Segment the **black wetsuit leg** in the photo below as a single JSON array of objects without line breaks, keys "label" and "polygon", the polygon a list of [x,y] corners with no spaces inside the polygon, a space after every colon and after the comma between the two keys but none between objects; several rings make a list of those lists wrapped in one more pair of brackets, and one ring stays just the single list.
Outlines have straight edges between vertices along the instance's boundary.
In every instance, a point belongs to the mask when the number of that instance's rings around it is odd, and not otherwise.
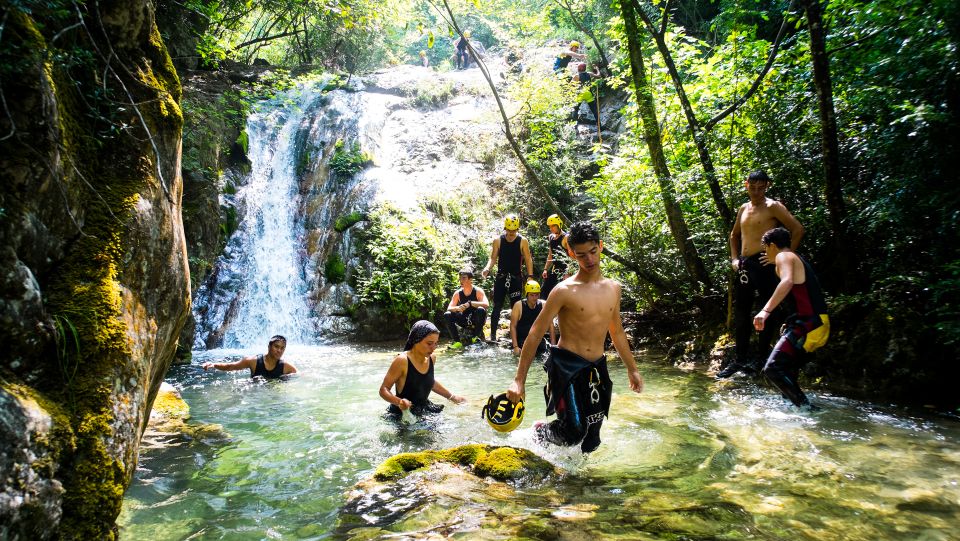
[{"label": "black wetsuit leg", "polygon": [[483,329],[487,313],[485,308],[475,308],[469,315],[473,328],[474,337],[483,340],[484,338],[484,333]]},{"label": "black wetsuit leg", "polygon": [[520,292],[522,285],[522,278],[518,275],[498,274],[495,281],[493,296],[493,305],[491,313],[491,340],[496,340],[496,336],[498,329],[498,325],[500,314],[506,299],[508,307],[512,307],[514,303],[520,299]]},{"label": "black wetsuit leg", "polygon": [[805,336],[807,331],[803,324],[795,324],[779,340],[770,355],[763,369],[764,376],[781,391],[781,393],[797,406],[809,405],[809,400],[800,388],[798,382],[799,371],[806,362],[806,353],[802,348],[797,346]]},{"label": "black wetsuit leg", "polygon": [[444,319],[446,323],[449,334],[454,342],[459,342],[461,341],[458,325],[466,325],[466,316],[462,313],[448,311],[444,313]]},{"label": "black wetsuit leg", "polygon": [[550,273],[548,273],[547,277],[544,281],[541,293],[541,297],[545,302],[548,298],[550,293],[555,286],[560,282],[562,278],[562,274],[556,274],[552,268]]},{"label": "black wetsuit leg", "polygon": [[[735,352],[735,364],[744,367],[752,367],[756,364],[751,360],[750,349],[750,341],[753,334],[753,317],[759,309],[755,307],[756,302],[765,303],[771,296],[779,281],[776,275],[774,265],[761,265],[756,254],[743,260],[743,266],[747,273],[748,283],[744,284],[737,278],[735,282],[734,298]],[[778,306],[769,317],[758,339],[758,358],[765,361],[769,356],[771,343],[785,318],[783,312]]]}]

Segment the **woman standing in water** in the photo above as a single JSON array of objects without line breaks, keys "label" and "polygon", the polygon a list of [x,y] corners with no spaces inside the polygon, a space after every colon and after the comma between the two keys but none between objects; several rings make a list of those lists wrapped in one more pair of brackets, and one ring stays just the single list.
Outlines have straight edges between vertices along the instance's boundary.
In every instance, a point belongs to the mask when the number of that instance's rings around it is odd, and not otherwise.
[{"label": "woman standing in water", "polygon": [[[412,325],[403,353],[396,356],[384,378],[379,391],[380,396],[390,404],[389,412],[397,415],[408,409],[416,415],[439,412],[443,409],[442,405],[431,403],[428,399],[430,393],[434,392],[455,403],[463,403],[466,399],[449,391],[438,381],[434,378],[434,366],[436,359],[433,354],[439,342],[439,330],[430,321],[421,320]],[[396,393],[390,391],[395,387]]]}]

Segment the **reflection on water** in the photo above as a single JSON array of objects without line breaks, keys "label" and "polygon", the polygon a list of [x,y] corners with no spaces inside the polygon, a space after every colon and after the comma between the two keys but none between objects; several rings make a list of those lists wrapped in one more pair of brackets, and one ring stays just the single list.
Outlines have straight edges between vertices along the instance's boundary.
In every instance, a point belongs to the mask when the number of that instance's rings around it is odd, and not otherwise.
[{"label": "reflection on water", "polygon": [[[254,382],[243,373],[203,373],[199,363],[256,352],[218,351],[195,353],[193,365],[175,368],[167,379],[181,390],[195,422],[220,423],[232,437],[226,442],[145,449],[119,521],[126,539],[316,539],[354,535],[342,528],[333,534],[346,493],[392,454],[476,442],[529,448],[567,472],[546,486],[522,487],[510,499],[490,497],[488,515],[501,517],[495,523],[462,520],[452,533],[469,538],[516,521],[512,531],[538,538],[699,539],[956,539],[960,526],[960,422],[922,417],[890,408],[811,393],[823,411],[800,412],[769,389],[742,381],[715,381],[705,376],[659,365],[642,364],[647,386],[642,396],[629,392],[623,367],[616,361],[609,366],[615,385],[611,416],[603,425],[601,449],[586,458],[575,448],[544,447],[532,441],[532,422],[543,418],[542,394],[543,372],[533,367],[529,378],[527,419],[513,434],[496,434],[479,417],[488,395],[503,391],[513,376],[515,361],[508,351],[489,348],[439,356],[436,377],[449,389],[470,399],[466,405],[449,404],[434,425],[399,426],[382,415],[387,406],[376,392],[397,347],[334,346],[298,348],[292,343],[285,356],[302,372],[288,381]],[[410,505],[385,529],[418,537],[442,510]]]}]

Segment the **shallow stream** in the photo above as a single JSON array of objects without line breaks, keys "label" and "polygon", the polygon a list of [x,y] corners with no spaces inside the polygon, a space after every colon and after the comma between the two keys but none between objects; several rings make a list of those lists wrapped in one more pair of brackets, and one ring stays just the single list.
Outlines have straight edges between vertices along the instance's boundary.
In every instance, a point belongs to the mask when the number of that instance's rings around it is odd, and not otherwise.
[{"label": "shallow stream", "polygon": [[[467,405],[447,405],[437,426],[398,426],[382,417],[387,405],[376,392],[398,345],[291,347],[284,354],[301,372],[288,381],[254,382],[245,373],[203,372],[199,364],[259,352],[220,350],[195,353],[192,365],[172,368],[167,380],[179,389],[191,409],[192,422],[222,424],[228,438],[145,446],[119,520],[122,538],[156,541],[190,539],[466,538],[503,539],[526,537],[573,539],[910,539],[957,539],[960,535],[960,422],[811,392],[821,411],[799,411],[767,387],[748,380],[727,382],[653,362],[641,362],[647,390],[638,396],[628,390],[623,366],[616,360],[609,366],[615,387],[610,419],[603,425],[601,449],[586,457],[574,450],[540,445],[533,441],[531,425],[544,415],[541,389],[545,376],[535,363],[528,381],[528,413],[521,428],[507,436],[494,433],[480,418],[479,411],[489,394],[504,391],[513,376],[515,360],[507,350],[485,347],[458,353],[440,352],[435,375],[449,389],[469,398]],[[506,486],[477,495],[469,505],[483,509],[483,522],[466,520],[443,498],[405,506],[396,501],[384,504],[404,511],[367,517],[370,525],[342,520],[345,495],[387,458],[399,452],[444,448],[475,442],[528,448],[560,467],[563,474],[538,486]]]}]

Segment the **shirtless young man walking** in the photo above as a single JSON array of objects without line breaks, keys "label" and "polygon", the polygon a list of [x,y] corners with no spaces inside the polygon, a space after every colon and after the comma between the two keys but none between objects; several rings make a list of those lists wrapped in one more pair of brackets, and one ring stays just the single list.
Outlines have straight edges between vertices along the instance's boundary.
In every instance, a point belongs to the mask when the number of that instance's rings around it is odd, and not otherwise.
[{"label": "shirtless young man walking", "polygon": [[767,326],[760,332],[756,359],[751,358],[749,348],[753,329],[752,320],[755,302],[764,303],[770,298],[779,282],[773,261],[769,261],[761,245],[761,236],[769,230],[781,225],[790,231],[792,239],[790,248],[795,251],[804,233],[804,228],[783,204],[765,196],[772,180],[764,171],[753,171],[744,184],[750,200],[741,206],[729,238],[732,268],[736,272],[734,298],[735,360],[716,375],[721,378],[730,377],[739,371],[757,373],[770,352],[772,340],[784,319],[783,310],[777,310],[771,315]]},{"label": "shirtless young man walking", "polygon": [[[608,415],[612,387],[607,370],[604,343],[608,333],[617,352],[627,367],[630,387],[637,394],[643,390],[643,379],[637,367],[623,328],[620,316],[621,286],[618,282],[603,277],[600,268],[600,256],[603,244],[593,224],[579,221],[571,226],[568,235],[569,244],[579,265],[577,274],[561,282],[554,290],[530,330],[531,336],[542,336],[555,317],[559,315],[560,337],[557,347],[551,347],[549,357],[544,366],[548,373],[547,414],[557,413],[557,420],[536,427],[538,435],[548,441],[564,446],[580,445],[583,452],[591,452],[600,445],[599,431],[604,417]],[[537,348],[537,341],[527,340],[523,345],[515,378],[507,391],[507,398],[514,402],[524,398],[526,378]]]}]

